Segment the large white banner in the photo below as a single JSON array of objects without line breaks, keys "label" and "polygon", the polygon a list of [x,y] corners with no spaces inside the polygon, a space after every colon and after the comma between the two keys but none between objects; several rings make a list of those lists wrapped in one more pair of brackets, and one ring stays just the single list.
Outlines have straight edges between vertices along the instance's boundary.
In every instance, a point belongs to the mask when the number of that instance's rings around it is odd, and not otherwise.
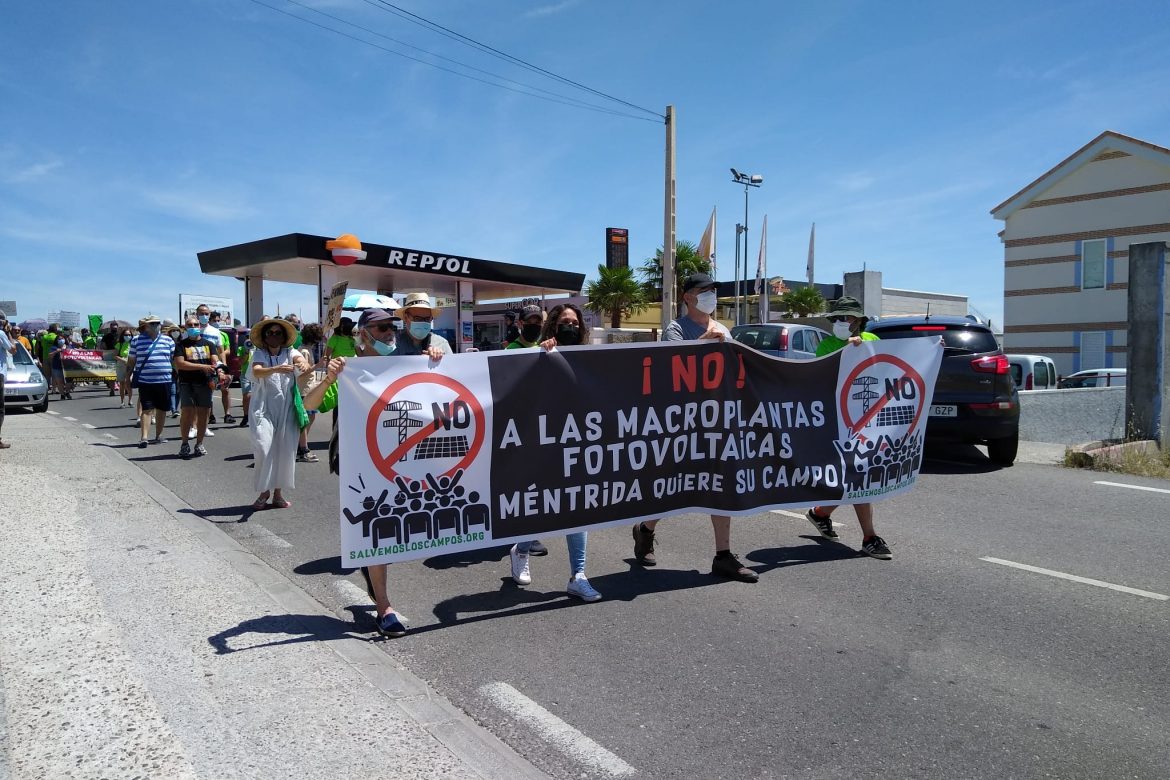
[{"label": "large white banner", "polygon": [[866,502],[911,488],[921,465],[924,430],[942,351],[937,337],[866,342],[813,361],[779,360],[736,343],[684,342],[568,348],[547,353],[539,349],[449,355],[436,365],[423,355],[351,359],[339,378],[339,420],[341,557],[347,566],[406,560],[633,522],[681,512],[748,514],[771,508]]}]

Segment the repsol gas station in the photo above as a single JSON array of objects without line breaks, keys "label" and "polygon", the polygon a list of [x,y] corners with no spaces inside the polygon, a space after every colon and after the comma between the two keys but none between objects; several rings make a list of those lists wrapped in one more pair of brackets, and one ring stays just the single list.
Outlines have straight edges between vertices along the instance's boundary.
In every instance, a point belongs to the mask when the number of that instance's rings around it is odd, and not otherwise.
[{"label": "repsol gas station", "polygon": [[[311,285],[317,286],[318,321],[324,322],[330,292],[336,283],[347,281],[350,291],[375,291],[389,296],[419,291],[430,293],[440,308],[434,327],[459,352],[484,341],[499,342],[508,301],[537,300],[579,294],[585,279],[583,274],[487,260],[443,252],[337,239],[320,236],[295,233],[197,253],[200,267],[204,274],[235,277],[246,284],[245,320],[249,326],[259,321],[265,312],[264,283],[268,281]],[[349,244],[348,250],[338,248],[338,244]]]}]

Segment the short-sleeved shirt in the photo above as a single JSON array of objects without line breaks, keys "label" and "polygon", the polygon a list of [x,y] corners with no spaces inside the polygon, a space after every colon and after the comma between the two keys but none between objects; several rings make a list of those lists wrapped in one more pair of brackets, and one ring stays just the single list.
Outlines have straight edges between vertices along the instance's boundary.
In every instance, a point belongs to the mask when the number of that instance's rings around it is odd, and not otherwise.
[{"label": "short-sleeved shirt", "polygon": [[47,361],[51,358],[51,350],[55,347],[58,334],[46,332],[41,338],[40,343],[40,351],[42,360]]},{"label": "short-sleeved shirt", "polygon": [[123,358],[127,358],[129,354],[132,345],[132,341],[122,341],[116,344],[115,349],[117,356]]},{"label": "short-sleeved shirt", "polygon": [[216,350],[223,350],[227,349],[226,336],[220,329],[215,326],[209,324],[202,327],[202,331],[204,339]]},{"label": "short-sleeved shirt", "polygon": [[146,334],[141,334],[131,343],[131,353],[134,357],[139,384],[170,384],[172,380],[173,365],[172,361],[175,349],[175,342],[168,336],[159,334],[157,340]]},{"label": "short-sleeved shirt", "polygon": [[[206,338],[193,339],[188,337],[180,341],[175,347],[174,354],[175,358],[181,357],[191,363],[198,363],[204,365],[214,365],[212,348]],[[183,383],[206,383],[209,375],[205,372],[196,370],[188,370],[176,369],[179,381]]]},{"label": "short-sleeved shirt", "polygon": [[[672,321],[664,331],[664,341],[696,340],[707,331],[708,326],[699,324],[686,315]],[[709,321],[724,335],[725,340],[730,340],[730,331],[714,318]]]},{"label": "short-sleeved shirt", "polygon": [[[821,340],[818,345],[816,351],[816,357],[820,357],[831,354],[847,345],[849,341],[841,339],[831,334]],[[878,336],[872,333],[866,332],[862,332],[860,335],[863,341],[873,341],[880,340]]]},{"label": "short-sleeved shirt", "polygon": [[336,333],[327,340],[326,348],[330,353],[332,357],[356,357],[356,345],[353,337]]},{"label": "short-sleeved shirt", "polygon": [[506,345],[505,349],[519,349],[535,347],[539,345],[539,340],[530,344],[525,342],[522,337],[520,337]]},{"label": "short-sleeved shirt", "polygon": [[423,355],[428,347],[438,347],[443,354],[451,354],[452,350],[448,342],[441,336],[433,332],[420,343],[416,343],[407,333],[399,333],[396,342],[396,355]]},{"label": "short-sleeved shirt", "polygon": [[[9,357],[9,351],[13,346],[12,342],[4,331],[0,330],[0,376],[6,376]],[[4,403],[1,398],[0,403]]]}]

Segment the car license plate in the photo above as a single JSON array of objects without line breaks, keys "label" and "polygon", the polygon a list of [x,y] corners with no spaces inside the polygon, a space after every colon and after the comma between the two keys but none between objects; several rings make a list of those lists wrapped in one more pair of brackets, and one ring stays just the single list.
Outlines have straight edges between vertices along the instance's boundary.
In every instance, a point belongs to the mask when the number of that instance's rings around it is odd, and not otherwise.
[{"label": "car license plate", "polygon": [[932,404],[930,408],[930,416],[935,417],[957,417],[957,405]]}]

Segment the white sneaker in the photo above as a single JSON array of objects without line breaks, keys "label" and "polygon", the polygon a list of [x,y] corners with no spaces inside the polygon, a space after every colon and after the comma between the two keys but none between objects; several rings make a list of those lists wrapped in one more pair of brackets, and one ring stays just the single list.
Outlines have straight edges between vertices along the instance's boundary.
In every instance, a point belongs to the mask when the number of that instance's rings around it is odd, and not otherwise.
[{"label": "white sneaker", "polygon": [[567,594],[587,602],[595,602],[602,599],[602,595],[595,589],[591,585],[583,573],[579,573],[569,580],[566,590]]},{"label": "white sneaker", "polygon": [[[197,439],[197,431],[194,427],[190,429],[188,438],[193,439]],[[212,437],[216,434],[209,428],[206,431],[205,436]]]},{"label": "white sneaker", "polygon": [[522,585],[528,585],[532,581],[529,564],[529,555],[526,553],[519,553],[516,544],[510,549],[511,571],[512,577],[517,584]]}]

